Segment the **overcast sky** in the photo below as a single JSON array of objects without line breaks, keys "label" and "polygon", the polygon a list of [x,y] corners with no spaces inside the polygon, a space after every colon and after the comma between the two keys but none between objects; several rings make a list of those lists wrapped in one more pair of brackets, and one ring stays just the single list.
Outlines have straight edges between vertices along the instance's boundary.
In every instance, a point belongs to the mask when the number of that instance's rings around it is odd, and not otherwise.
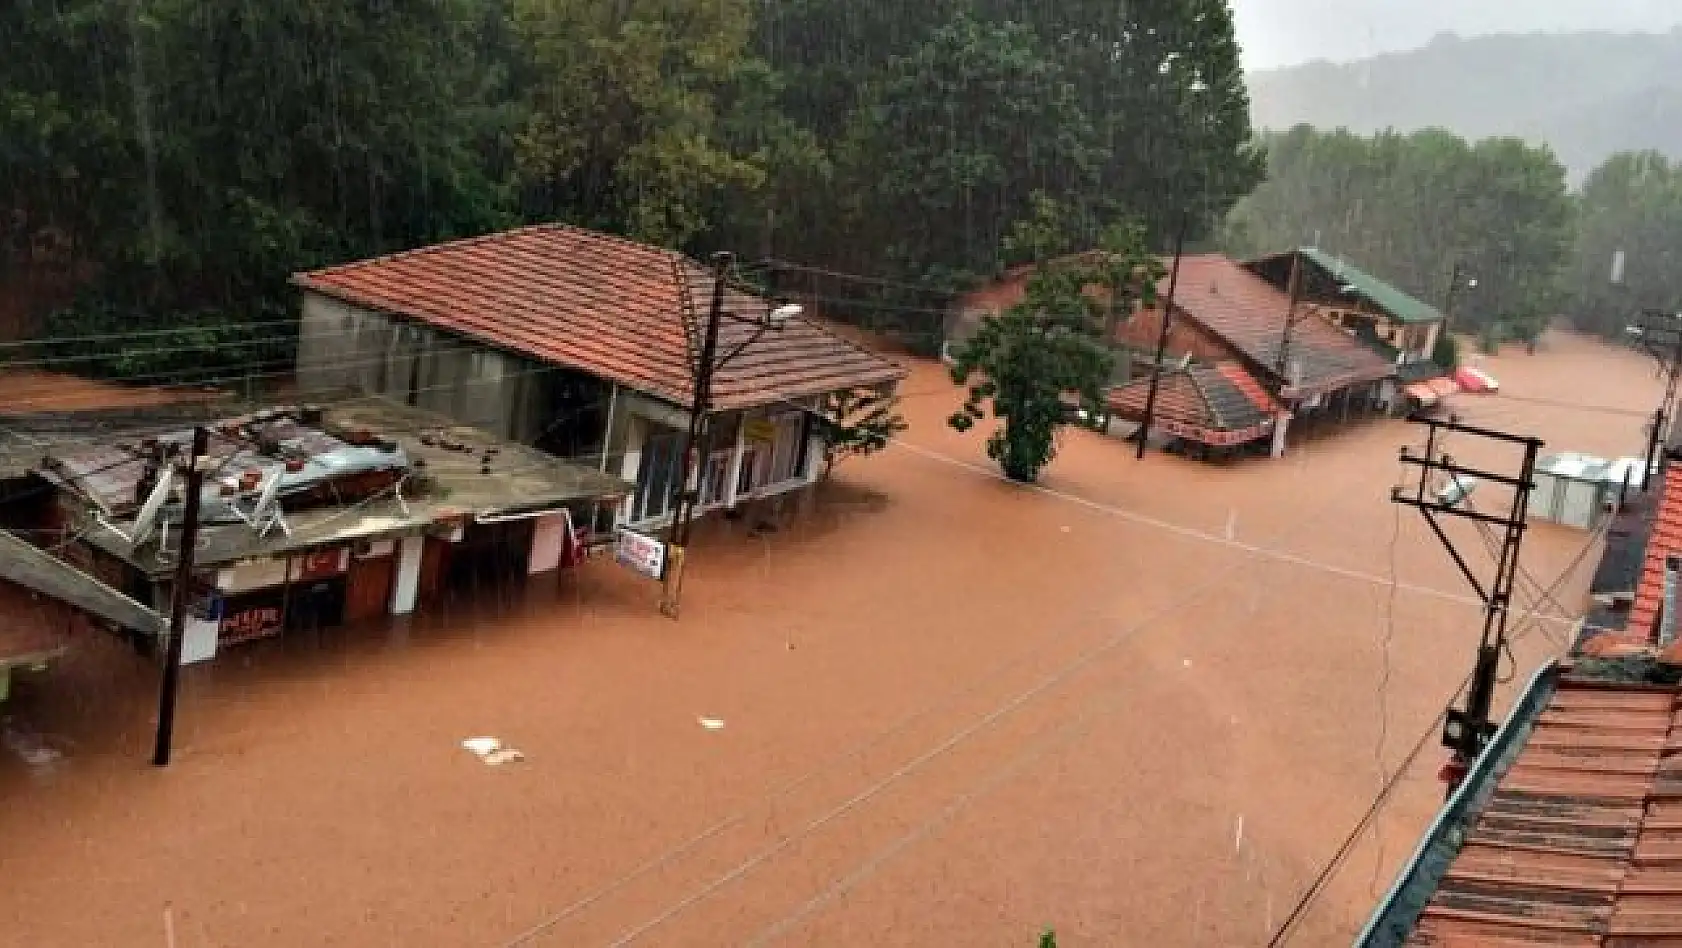
[{"label": "overcast sky", "polygon": [[1561,31],[1593,29],[1664,32],[1682,24],[1682,0],[1232,0],[1247,68],[1262,69],[1323,58],[1340,62],[1424,45],[1437,33],[1447,31],[1470,35],[1500,32]]}]

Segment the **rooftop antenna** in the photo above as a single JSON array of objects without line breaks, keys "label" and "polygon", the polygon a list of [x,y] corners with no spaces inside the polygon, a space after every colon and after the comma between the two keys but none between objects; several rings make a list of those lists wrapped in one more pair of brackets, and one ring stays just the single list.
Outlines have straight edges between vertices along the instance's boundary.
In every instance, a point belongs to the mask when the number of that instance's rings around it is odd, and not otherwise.
[{"label": "rooftop antenna", "polygon": [[276,526],[280,527],[284,535],[291,537],[291,531],[283,516],[278,500],[279,491],[284,471],[284,466],[275,466],[264,484],[252,513],[252,524],[258,527],[259,535],[265,537]]},{"label": "rooftop antenna", "polygon": [[270,469],[262,484],[257,501],[249,514],[242,513],[235,504],[233,510],[238,517],[264,537],[278,524],[285,535],[290,536],[291,532],[283,517],[278,504],[278,496],[284,468],[277,466]]},{"label": "rooftop antenna", "polygon": [[130,532],[126,532],[97,514],[96,518],[101,524],[116,534],[132,547],[137,547],[148,539],[157,525],[162,508],[169,495],[173,479],[173,467],[165,466],[161,470],[151,492],[138,513]]}]

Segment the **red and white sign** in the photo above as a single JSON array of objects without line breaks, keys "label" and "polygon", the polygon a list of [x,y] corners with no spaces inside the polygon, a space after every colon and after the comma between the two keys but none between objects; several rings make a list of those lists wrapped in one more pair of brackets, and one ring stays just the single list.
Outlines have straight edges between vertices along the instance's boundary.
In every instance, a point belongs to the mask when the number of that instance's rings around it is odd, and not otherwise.
[{"label": "red and white sign", "polygon": [[666,561],[666,545],[656,538],[621,527],[616,533],[615,556],[617,562],[649,578],[658,580],[663,578]]},{"label": "red and white sign", "polygon": [[342,574],[348,569],[349,550],[345,547],[310,550],[296,558],[293,579],[297,581],[307,581],[330,578]]},{"label": "red and white sign", "polygon": [[1155,427],[1169,434],[1183,439],[1213,446],[1235,446],[1257,440],[1267,435],[1274,428],[1271,420],[1249,428],[1229,431],[1214,430],[1191,426],[1169,419],[1161,419]]}]

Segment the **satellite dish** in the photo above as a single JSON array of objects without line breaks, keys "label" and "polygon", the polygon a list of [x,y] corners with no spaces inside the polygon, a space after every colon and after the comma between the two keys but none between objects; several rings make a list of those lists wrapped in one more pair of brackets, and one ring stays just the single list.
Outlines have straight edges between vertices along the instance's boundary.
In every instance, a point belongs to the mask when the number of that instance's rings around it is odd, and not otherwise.
[{"label": "satellite dish", "polygon": [[139,512],[132,529],[132,536],[128,538],[131,544],[137,546],[149,538],[157,523],[160,512],[170,493],[173,479],[173,468],[165,466],[159,473],[157,482]]}]

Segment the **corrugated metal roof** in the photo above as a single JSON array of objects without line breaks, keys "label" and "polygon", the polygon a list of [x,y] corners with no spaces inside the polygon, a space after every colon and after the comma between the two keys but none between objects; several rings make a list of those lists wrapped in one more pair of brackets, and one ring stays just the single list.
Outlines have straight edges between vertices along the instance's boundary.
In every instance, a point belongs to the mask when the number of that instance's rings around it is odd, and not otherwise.
[{"label": "corrugated metal roof", "polygon": [[[1250,368],[1277,377],[1282,349],[1286,349],[1286,323],[1291,301],[1284,293],[1242,265],[1221,255],[1195,255],[1183,257],[1175,297],[1175,308],[1228,344],[1251,363]],[[1351,384],[1390,377],[1393,367],[1358,341],[1313,312],[1299,312],[1290,333],[1287,361],[1301,364],[1301,389],[1306,393],[1333,391]],[[1166,277],[1158,291],[1166,295]]]},{"label": "corrugated metal roof", "polygon": [[[576,368],[684,406],[692,400],[692,370],[713,286],[711,271],[678,253],[564,225],[540,225],[295,275],[296,285],[351,304],[419,321],[548,363]],[[903,379],[905,369],[804,319],[793,319],[777,330],[766,332],[716,373],[713,396],[716,408],[742,408],[817,395],[853,386],[872,386]],[[759,318],[770,304],[762,298],[734,289],[727,294],[727,309],[744,318]],[[721,353],[730,351],[754,330],[727,319],[721,329]]]},{"label": "corrugated metal roof", "polygon": [[[1298,251],[1307,261],[1321,270],[1330,278],[1349,285],[1360,295],[1399,322],[1424,324],[1443,321],[1444,316],[1440,311],[1334,254],[1317,248],[1303,248]],[[1292,257],[1291,251],[1256,260],[1248,264],[1254,269]]]},{"label": "corrugated metal roof", "polygon": [[1412,945],[1595,946],[1682,944],[1682,766],[1681,689],[1670,687],[1612,682],[1566,675],[1540,713],[1527,742],[1500,779],[1407,941]]}]

